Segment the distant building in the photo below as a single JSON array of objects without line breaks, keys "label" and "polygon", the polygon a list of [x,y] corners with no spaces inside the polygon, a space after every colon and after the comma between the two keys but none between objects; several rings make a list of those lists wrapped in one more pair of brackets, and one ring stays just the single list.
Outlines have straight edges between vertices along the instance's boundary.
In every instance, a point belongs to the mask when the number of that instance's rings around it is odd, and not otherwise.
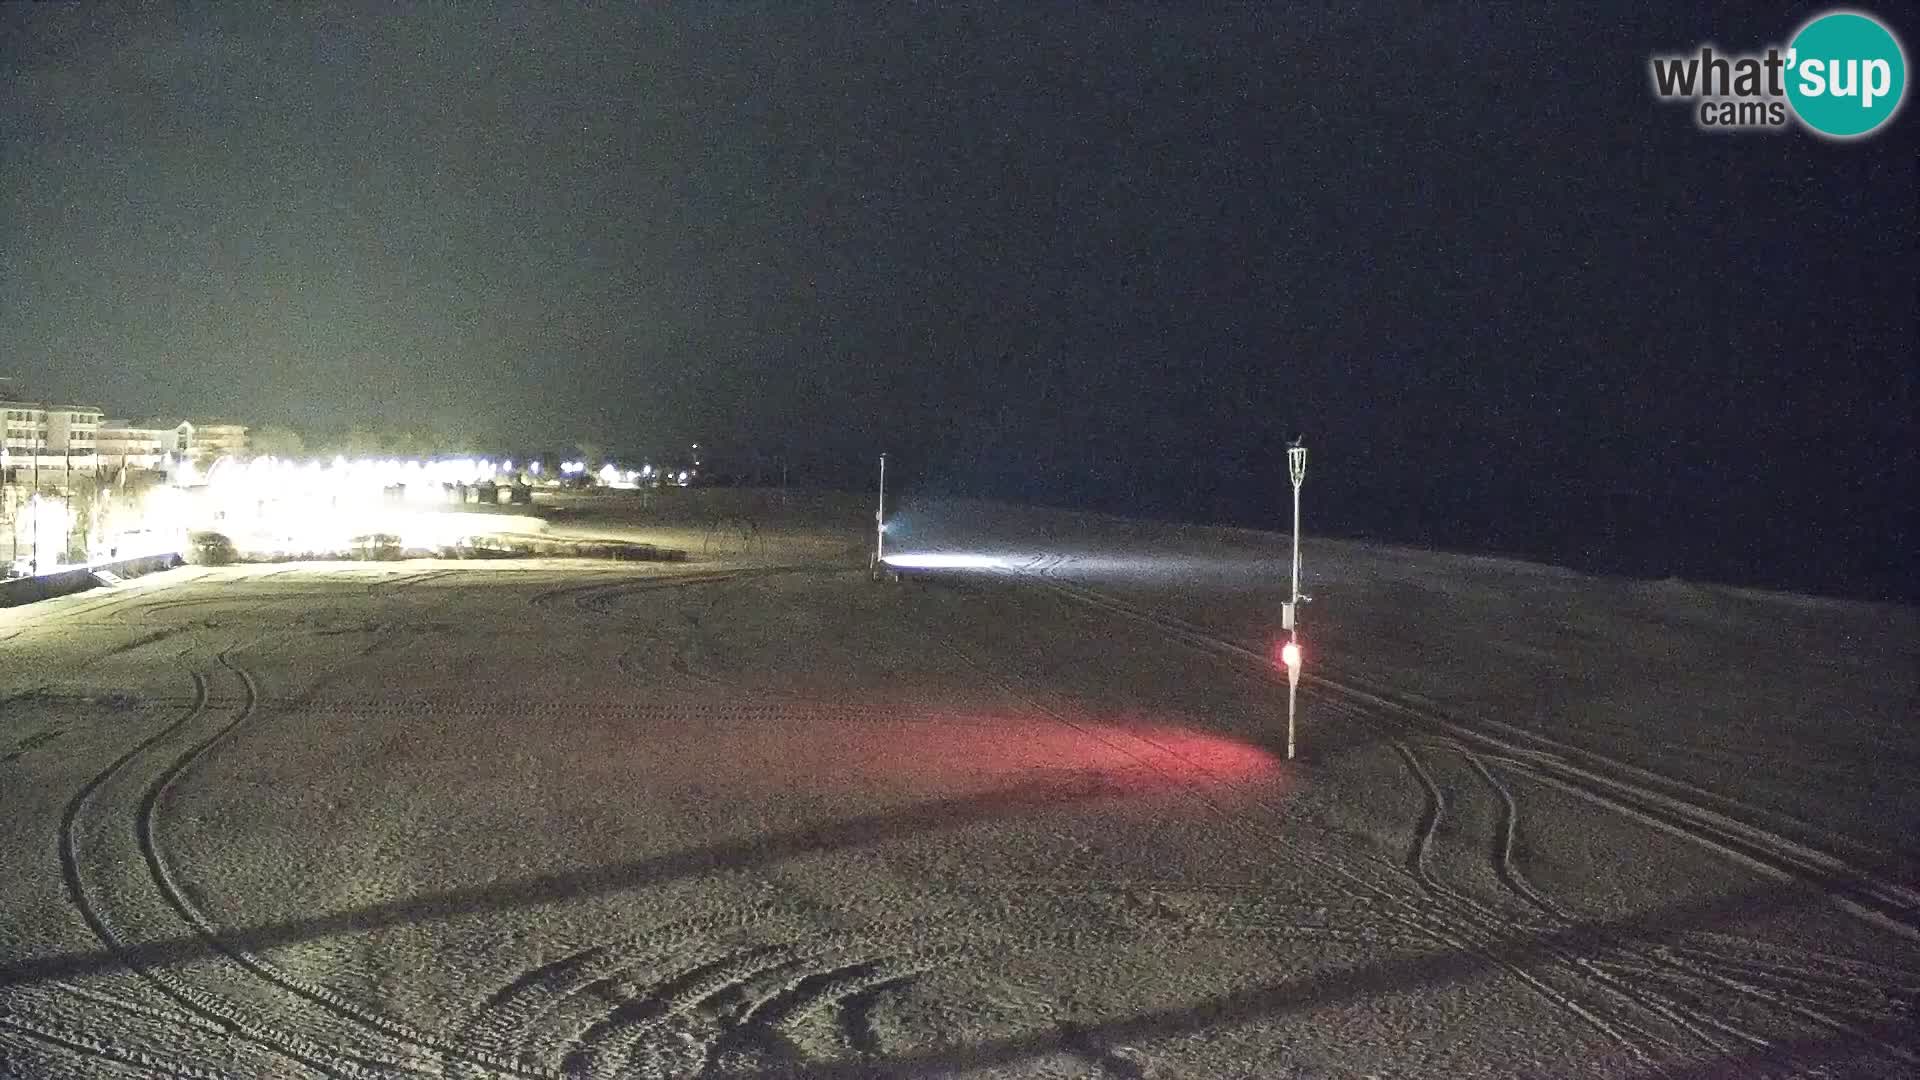
[{"label": "distant building", "polygon": [[98,431],[104,416],[99,408],[76,406],[52,406],[46,412],[46,447],[50,451],[70,456],[92,456],[96,451]]},{"label": "distant building", "polygon": [[159,433],[162,438],[164,452],[176,458],[192,461],[196,466],[204,467],[223,456],[245,457],[249,448],[248,426],[218,421],[197,422],[188,420],[153,419],[128,430]]},{"label": "distant building", "polygon": [[174,430],[142,427],[104,420],[96,435],[96,448],[101,467],[105,469],[158,470],[167,464]]},{"label": "distant building", "polygon": [[97,438],[103,416],[101,409],[87,406],[46,404],[16,400],[0,401],[0,415],[4,416],[4,441],[0,441],[9,480],[18,480],[22,473],[32,471],[94,469],[97,465]]},{"label": "distant building", "polygon": [[13,379],[0,376],[0,477],[15,484],[38,469],[41,483],[60,483],[59,474],[83,470],[168,469],[183,461],[204,469],[223,456],[245,457],[249,449],[249,430],[247,425],[216,420],[153,419],[138,423],[107,422],[100,408],[75,405],[52,405],[28,400]]},{"label": "distant building", "polygon": [[215,421],[207,421],[192,425],[192,439],[196,453],[212,459],[222,456],[245,456],[249,449],[249,430],[246,425]]}]

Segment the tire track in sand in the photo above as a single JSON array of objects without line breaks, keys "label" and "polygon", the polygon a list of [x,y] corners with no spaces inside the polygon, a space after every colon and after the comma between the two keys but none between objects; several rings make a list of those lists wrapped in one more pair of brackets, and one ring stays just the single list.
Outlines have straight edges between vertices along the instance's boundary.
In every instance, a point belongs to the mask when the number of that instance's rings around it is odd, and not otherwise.
[{"label": "tire track in sand", "polygon": [[[1393,722],[1416,731],[1435,732],[1477,755],[1484,751],[1520,773],[1682,838],[1774,877],[1810,883],[1843,910],[1910,940],[1920,940],[1920,891],[1890,881],[1841,856],[1793,839],[1739,814],[1739,804],[1682,783],[1498,721],[1474,723],[1447,716],[1334,668],[1329,674],[1306,677],[1305,684],[1362,708],[1371,719]],[[1192,649],[1267,669],[1270,663],[1265,655],[1178,618],[1132,604],[1085,587],[1036,576],[1035,581],[1066,599],[1142,623]],[[1822,1011],[1797,1004],[1789,1010],[1839,1033],[1857,1036],[1910,1065],[1920,1065],[1920,1054]],[[1750,998],[1760,996],[1739,980],[1717,975],[1717,982]],[[1670,962],[1645,950],[1637,954],[1647,962],[1664,965]]]},{"label": "tire track in sand", "polygon": [[438,1060],[462,1060],[494,1072],[545,1080],[547,1074],[519,1069],[512,1062],[466,1048],[361,1005],[324,986],[284,971],[277,965],[230,939],[192,899],[156,836],[160,810],[177,780],[209,755],[256,714],[260,699],[258,685],[251,673],[233,662],[228,651],[216,658],[240,683],[245,694],[233,717],[177,757],[149,783],[136,812],[135,833],[151,882],[167,906],[211,949],[259,980],[363,1032],[356,1041],[374,1033],[402,1046],[407,1057],[390,1052],[380,1057],[355,1057],[366,1066],[431,1076],[439,1071]]},{"label": "tire track in sand", "polygon": [[[80,846],[81,816],[90,808],[96,793],[114,781],[135,760],[192,725],[206,713],[210,698],[208,680],[197,672],[193,674],[194,698],[180,717],[122,754],[78,789],[63,811],[57,845],[59,861],[68,892],[82,919],[98,941],[130,971],[195,1016],[272,1054],[330,1076],[358,1077],[372,1074],[352,1063],[339,1059],[319,1045],[251,1023],[228,1003],[185,984],[184,980],[141,960],[138,947],[113,928],[111,917],[87,882],[81,866]],[[106,1056],[110,1051],[97,1047],[94,1051]]]},{"label": "tire track in sand", "polygon": [[[1301,862],[1348,883],[1342,887],[1350,899],[1371,895],[1384,915],[1407,931],[1456,950],[1478,956],[1522,984],[1550,1004],[1582,1022],[1649,1067],[1655,1061],[1643,1042],[1649,1035],[1620,1017],[1603,1017],[1484,943],[1476,942],[1475,925],[1436,919],[1403,897],[1370,880],[1354,868],[1295,844],[1283,842],[1279,849]],[[1285,832],[1261,832],[1210,797],[1195,780],[1201,775],[1228,787],[1236,783],[1151,737],[1130,731],[1114,731],[1111,737],[1091,729],[1040,702],[1032,693],[1001,674],[972,656],[936,627],[926,626],[925,632],[986,678],[1032,710],[1116,750],[1162,776],[1196,800],[1230,828],[1268,846]],[[1170,772],[1165,763],[1168,758],[1184,763],[1185,769]],[[1642,1039],[1631,1038],[1621,1027],[1635,1031]]]}]

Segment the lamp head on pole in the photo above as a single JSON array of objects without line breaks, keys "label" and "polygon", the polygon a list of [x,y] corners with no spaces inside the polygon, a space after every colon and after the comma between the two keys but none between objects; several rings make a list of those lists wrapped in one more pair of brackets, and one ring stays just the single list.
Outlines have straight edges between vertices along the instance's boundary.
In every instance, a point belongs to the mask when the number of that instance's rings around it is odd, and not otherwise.
[{"label": "lamp head on pole", "polygon": [[1290,446],[1287,453],[1290,477],[1292,485],[1297,488],[1302,485],[1306,469],[1307,452],[1305,447],[1300,445],[1296,444]]}]

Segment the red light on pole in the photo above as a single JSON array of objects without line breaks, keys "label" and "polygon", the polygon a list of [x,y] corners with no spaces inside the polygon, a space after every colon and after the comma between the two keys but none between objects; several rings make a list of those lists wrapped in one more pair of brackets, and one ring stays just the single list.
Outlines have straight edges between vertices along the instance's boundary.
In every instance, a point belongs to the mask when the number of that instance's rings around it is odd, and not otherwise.
[{"label": "red light on pole", "polygon": [[1272,653],[1272,662],[1276,668],[1298,669],[1303,655],[1296,639],[1289,638],[1275,642]]}]

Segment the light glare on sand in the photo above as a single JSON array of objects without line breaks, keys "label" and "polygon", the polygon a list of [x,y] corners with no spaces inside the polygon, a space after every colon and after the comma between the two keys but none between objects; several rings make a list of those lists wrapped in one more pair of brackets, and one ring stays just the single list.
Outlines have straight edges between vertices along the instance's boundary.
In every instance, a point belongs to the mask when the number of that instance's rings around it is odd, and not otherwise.
[{"label": "light glare on sand", "polygon": [[1007,565],[1004,560],[993,556],[959,553],[909,553],[886,556],[882,561],[891,566],[903,569],[1001,569]]}]

